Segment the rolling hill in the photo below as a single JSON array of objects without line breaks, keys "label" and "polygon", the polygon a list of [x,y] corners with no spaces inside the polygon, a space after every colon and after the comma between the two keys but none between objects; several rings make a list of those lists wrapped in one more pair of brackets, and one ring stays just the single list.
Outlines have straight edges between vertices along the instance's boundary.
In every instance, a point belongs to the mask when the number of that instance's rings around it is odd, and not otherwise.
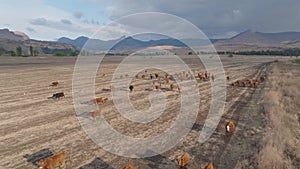
[{"label": "rolling hill", "polygon": [[22,32],[13,32],[7,29],[0,29],[0,47],[3,51],[4,52],[11,51],[15,51],[16,47],[20,46],[22,49],[24,55],[29,55],[30,51],[30,47],[31,45],[35,51],[36,49],[39,53],[48,54],[52,54],[58,51],[68,52],[72,51],[76,51],[80,50],[76,47],[70,44],[66,43],[60,43],[53,41],[43,41],[31,39],[24,33]]}]

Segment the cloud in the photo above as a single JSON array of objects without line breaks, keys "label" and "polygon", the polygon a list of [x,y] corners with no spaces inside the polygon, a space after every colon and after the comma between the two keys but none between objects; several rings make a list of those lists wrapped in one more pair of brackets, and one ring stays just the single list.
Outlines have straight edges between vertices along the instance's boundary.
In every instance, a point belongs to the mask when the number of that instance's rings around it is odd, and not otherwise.
[{"label": "cloud", "polygon": [[72,32],[82,33],[83,32],[88,32],[92,34],[95,30],[95,29],[90,28],[79,25],[75,24],[77,25],[72,24],[71,21],[64,19],[59,20],[61,21],[55,21],[44,18],[35,18],[37,19],[32,19],[30,22],[32,25],[48,27],[49,28],[53,28],[59,30],[67,31]]},{"label": "cloud", "polygon": [[83,23],[87,24],[96,25],[100,25],[100,22],[93,19],[87,20],[89,19],[85,19],[84,21],[83,19]]},{"label": "cloud", "polygon": [[28,27],[26,27],[26,31],[27,30],[30,32],[36,32],[35,29]]},{"label": "cloud", "polygon": [[[150,1],[146,0],[125,0],[127,1],[119,0],[86,0],[87,2],[94,3],[99,3],[110,2],[110,6],[108,6],[106,10],[110,12],[110,19],[114,20],[123,16],[141,12],[160,12],[172,14],[188,20],[201,29],[210,36],[225,34],[230,31],[239,32],[243,31],[247,29],[252,29],[258,31],[268,32],[299,31],[300,29],[300,21],[299,23],[300,13],[299,7],[300,5],[300,1],[292,0],[284,0],[286,1],[278,0],[253,0],[249,1],[233,0],[228,1],[220,0],[187,0],[183,1],[175,0],[163,0],[165,1],[154,0]],[[151,20],[144,20],[143,22],[151,22]]]},{"label": "cloud", "polygon": [[73,14],[74,17],[78,19],[82,18],[83,14],[83,12],[79,11],[75,11]]},{"label": "cloud", "polygon": [[61,22],[68,25],[72,25],[71,21],[66,19],[62,19]]}]

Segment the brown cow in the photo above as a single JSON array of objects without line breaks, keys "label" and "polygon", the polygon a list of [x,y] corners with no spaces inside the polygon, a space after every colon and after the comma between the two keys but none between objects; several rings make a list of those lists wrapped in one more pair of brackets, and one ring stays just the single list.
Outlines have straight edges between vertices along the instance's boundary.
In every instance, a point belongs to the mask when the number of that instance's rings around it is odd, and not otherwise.
[{"label": "brown cow", "polygon": [[157,90],[160,90],[160,85],[155,85],[155,89]]},{"label": "brown cow", "polygon": [[131,163],[128,164],[128,165],[123,168],[124,169],[134,169],[134,165]]},{"label": "brown cow", "polygon": [[169,79],[166,79],[166,83],[169,84],[170,83]]},{"label": "brown cow", "polygon": [[226,77],[227,79],[228,82],[230,79],[230,77],[229,76]]},{"label": "brown cow", "polygon": [[204,76],[205,74],[205,79],[208,79],[208,73],[206,71],[205,73]]},{"label": "brown cow", "polygon": [[178,165],[181,167],[179,168],[183,168],[189,163],[190,157],[190,155],[189,154],[185,152],[182,156],[176,159],[178,163]]},{"label": "brown cow", "polygon": [[170,89],[173,90],[175,86],[173,85],[175,84],[170,84]]},{"label": "brown cow", "polygon": [[213,164],[212,162],[207,163],[209,164],[203,169],[214,169]]},{"label": "brown cow", "polygon": [[101,97],[97,97],[99,98],[92,99],[91,102],[93,102],[95,104],[103,103],[103,98]]},{"label": "brown cow", "polygon": [[101,115],[102,111],[103,110],[99,109],[88,113],[89,116],[92,117],[93,120],[97,119],[96,118],[96,117]]},{"label": "brown cow", "polygon": [[53,82],[52,81],[51,86],[56,86],[60,83],[57,81]]},{"label": "brown cow", "polygon": [[137,75],[134,77],[137,79],[140,77]]},{"label": "brown cow", "polygon": [[104,98],[103,100],[103,104],[104,103],[108,101],[108,98]]},{"label": "brown cow", "polygon": [[227,121],[225,128],[226,132],[226,136],[230,136],[234,130],[235,128],[235,126],[233,122],[229,121],[228,123]]},{"label": "brown cow", "polygon": [[158,78],[159,76],[159,74],[157,73],[155,73],[155,77]]},{"label": "brown cow", "polygon": [[140,76],[144,79],[145,77],[145,75]]},{"label": "brown cow", "polygon": [[242,82],[241,80],[237,80],[236,82],[238,86],[241,86]]},{"label": "brown cow", "polygon": [[254,84],[254,88],[257,88],[259,84],[260,83],[256,81]]},{"label": "brown cow", "polygon": [[58,153],[49,157],[45,159],[39,160],[37,163],[37,164],[39,167],[39,169],[53,169],[57,167],[64,166],[65,169],[66,167],[66,157],[67,155],[65,151]]}]

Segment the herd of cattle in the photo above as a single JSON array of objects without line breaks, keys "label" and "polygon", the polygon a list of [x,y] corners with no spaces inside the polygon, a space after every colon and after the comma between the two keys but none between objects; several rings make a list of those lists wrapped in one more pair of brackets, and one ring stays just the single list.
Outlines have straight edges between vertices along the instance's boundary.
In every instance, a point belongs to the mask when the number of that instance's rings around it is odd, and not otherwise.
[{"label": "herd of cattle", "polygon": [[[216,76],[213,74],[207,72],[203,73],[193,72],[184,72],[176,73],[175,75],[171,75],[167,73],[161,76],[158,73],[148,74],[146,70],[142,75],[136,75],[135,77],[136,79],[151,80],[153,81],[153,89],[160,90],[164,87],[164,89],[168,89],[168,91],[172,91],[177,90],[180,94],[180,88],[174,84],[178,80],[182,81],[186,79],[196,79],[197,76],[200,81],[205,81],[214,80]],[[63,166],[65,169],[66,165],[66,161],[67,153],[63,151],[47,158],[38,161],[37,164],[41,169],[51,169]],[[259,83],[264,81],[266,77],[260,77],[260,79],[256,79],[254,80],[250,79],[244,80],[237,80],[231,83],[231,86],[244,87],[252,87],[256,88],[259,84]],[[181,169],[187,166],[190,160],[190,156],[186,151],[183,155],[176,159],[177,163]],[[225,126],[224,134],[225,133],[227,137],[230,137],[235,128],[233,121],[228,121]],[[90,102],[99,106],[104,103],[108,102],[109,98],[100,97],[96,97],[98,98],[91,99]],[[91,112],[86,113],[94,120],[95,120],[97,116],[101,116],[102,111],[99,107],[99,109]],[[54,93],[52,97],[48,98],[57,99],[62,98],[65,96],[63,92]],[[134,169],[134,163],[130,163],[122,169]],[[213,163],[209,162],[205,168],[206,169],[213,169]],[[52,82],[50,86],[58,86],[60,82],[54,81],[56,82]],[[129,91],[133,92],[134,88],[134,84],[129,86]],[[125,78],[123,77],[128,77],[128,74],[124,75],[120,75],[120,79]],[[115,86],[111,85],[109,90],[113,91]],[[227,80],[229,84],[230,78],[231,77],[227,76]],[[105,76],[105,74],[102,75]]]}]

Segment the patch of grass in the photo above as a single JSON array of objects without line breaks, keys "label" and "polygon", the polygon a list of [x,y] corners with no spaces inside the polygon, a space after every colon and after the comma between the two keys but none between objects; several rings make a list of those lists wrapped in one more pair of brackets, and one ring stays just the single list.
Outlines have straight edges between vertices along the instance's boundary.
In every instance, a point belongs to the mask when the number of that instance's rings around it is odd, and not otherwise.
[{"label": "patch of grass", "polygon": [[288,87],[289,86],[293,86],[300,87],[300,82],[294,82],[296,81],[292,82],[287,82]]},{"label": "patch of grass", "polygon": [[299,64],[300,64],[300,58],[297,59],[296,60],[295,58],[294,63]]}]

